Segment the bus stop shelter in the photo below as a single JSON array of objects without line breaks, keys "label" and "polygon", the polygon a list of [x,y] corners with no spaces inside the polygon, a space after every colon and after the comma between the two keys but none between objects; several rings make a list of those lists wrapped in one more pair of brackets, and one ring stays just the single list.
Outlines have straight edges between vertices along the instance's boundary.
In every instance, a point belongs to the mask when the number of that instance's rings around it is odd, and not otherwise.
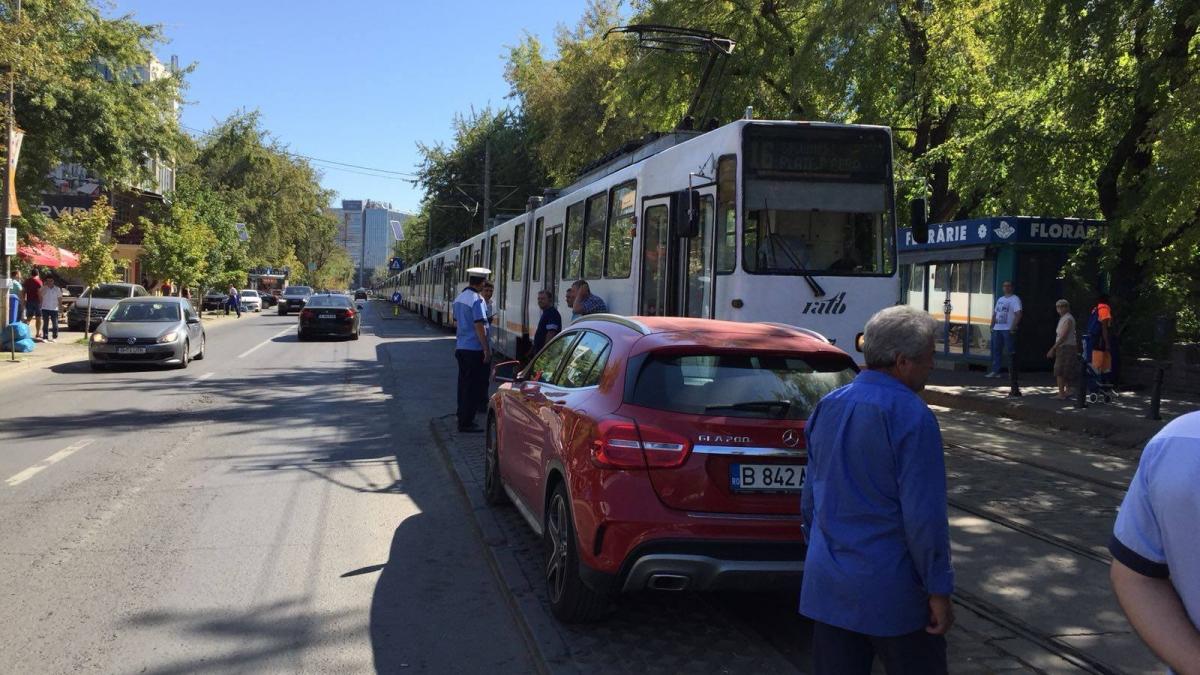
[{"label": "bus stop shelter", "polygon": [[1024,370],[1046,370],[1052,365],[1044,356],[1052,341],[1058,317],[1054,307],[1056,299],[1067,298],[1079,325],[1084,326],[1091,297],[1064,278],[1063,269],[1072,253],[1101,227],[1102,221],[1020,216],[993,217],[931,224],[927,244],[916,244],[908,227],[900,230],[898,251],[902,283],[900,302],[929,312],[943,325],[937,336],[936,355],[939,361],[984,365],[990,364],[992,308],[1005,280],[1012,280],[1024,307],[1016,342],[1017,365]]}]

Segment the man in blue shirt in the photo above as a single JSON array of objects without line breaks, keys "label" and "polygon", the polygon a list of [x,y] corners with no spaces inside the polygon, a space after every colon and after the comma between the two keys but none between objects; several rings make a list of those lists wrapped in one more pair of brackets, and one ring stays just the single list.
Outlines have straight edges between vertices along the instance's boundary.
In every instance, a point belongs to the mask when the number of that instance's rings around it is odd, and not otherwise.
[{"label": "man in blue shirt", "polygon": [[483,430],[473,421],[480,402],[486,394],[488,383],[488,367],[491,357],[487,336],[487,315],[480,291],[490,270],[483,268],[471,268],[467,270],[468,285],[454,301],[452,308],[456,323],[456,349],[455,354],[458,365],[457,400],[457,419],[459,432],[478,432]]},{"label": "man in blue shirt", "polygon": [[799,611],[814,620],[813,661],[816,675],[868,675],[877,655],[889,675],[908,673],[934,675],[947,672],[944,634],[952,624],[953,573],[950,558],[943,445],[937,420],[916,392],[922,390],[933,366],[934,338],[938,324],[926,313],[904,305],[880,310],[864,327],[864,349],[867,368],[850,384],[821,399],[805,426],[809,466],[800,504],[808,545]]},{"label": "man in blue shirt", "polygon": [[561,315],[554,306],[554,299],[549,290],[540,290],[537,295],[537,304],[542,311],[533,341],[533,354],[536,355],[546,343],[561,331],[562,327]]},{"label": "man in blue shirt", "polygon": [[1199,411],[1180,416],[1164,427],[1147,445],[1117,516],[1110,551],[1114,558],[1110,574],[1116,595],[1131,624],[1156,655],[1178,673],[1200,673],[1200,538],[1196,534],[1200,519],[1200,415]]}]

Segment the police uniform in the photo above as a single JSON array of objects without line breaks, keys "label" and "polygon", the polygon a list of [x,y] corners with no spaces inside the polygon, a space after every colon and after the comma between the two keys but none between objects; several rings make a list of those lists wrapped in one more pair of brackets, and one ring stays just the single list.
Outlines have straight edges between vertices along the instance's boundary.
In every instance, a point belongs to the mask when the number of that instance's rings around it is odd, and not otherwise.
[{"label": "police uniform", "polygon": [[[480,430],[475,426],[474,419],[479,403],[486,395],[488,380],[488,363],[484,360],[485,345],[480,341],[475,328],[476,324],[482,324],[487,332],[487,314],[484,300],[476,290],[468,285],[456,298],[452,306],[454,316],[457,324],[455,356],[458,364],[457,411],[458,430],[463,431]],[[485,268],[471,268],[467,270],[468,279],[485,278],[492,272]]]}]

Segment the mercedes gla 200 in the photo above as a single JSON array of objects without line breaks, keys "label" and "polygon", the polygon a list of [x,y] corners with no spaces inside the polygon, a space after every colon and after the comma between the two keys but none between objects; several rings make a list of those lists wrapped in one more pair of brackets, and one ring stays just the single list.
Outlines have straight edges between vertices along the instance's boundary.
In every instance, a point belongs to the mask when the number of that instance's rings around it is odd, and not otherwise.
[{"label": "mercedes gla 200", "polygon": [[852,358],[816,334],[790,326],[676,318],[591,315],[557,336],[519,373],[513,363],[496,366],[496,379],[502,383],[491,399],[487,424],[485,494],[492,505],[511,501],[543,541],[545,579],[552,611],[563,622],[585,621],[602,615],[614,593],[646,590],[797,589],[805,554],[798,495],[805,477],[804,423],[821,396],[851,381],[857,370]]}]

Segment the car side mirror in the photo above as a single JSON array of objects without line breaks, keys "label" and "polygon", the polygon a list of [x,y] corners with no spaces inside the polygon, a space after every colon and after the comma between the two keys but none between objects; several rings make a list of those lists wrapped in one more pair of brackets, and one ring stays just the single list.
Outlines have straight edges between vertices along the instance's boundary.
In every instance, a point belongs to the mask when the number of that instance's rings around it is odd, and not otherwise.
[{"label": "car side mirror", "polygon": [[920,244],[925,244],[928,242],[929,230],[927,218],[927,200],[924,198],[916,198],[910,204],[910,225],[912,237],[914,242]]},{"label": "car side mirror", "polygon": [[494,382],[501,383],[512,383],[520,381],[519,373],[521,365],[520,361],[513,360],[497,363],[492,370],[492,378]]},{"label": "car side mirror", "polygon": [[199,324],[201,320],[197,317],[190,317],[186,319],[186,323],[189,324]]}]

